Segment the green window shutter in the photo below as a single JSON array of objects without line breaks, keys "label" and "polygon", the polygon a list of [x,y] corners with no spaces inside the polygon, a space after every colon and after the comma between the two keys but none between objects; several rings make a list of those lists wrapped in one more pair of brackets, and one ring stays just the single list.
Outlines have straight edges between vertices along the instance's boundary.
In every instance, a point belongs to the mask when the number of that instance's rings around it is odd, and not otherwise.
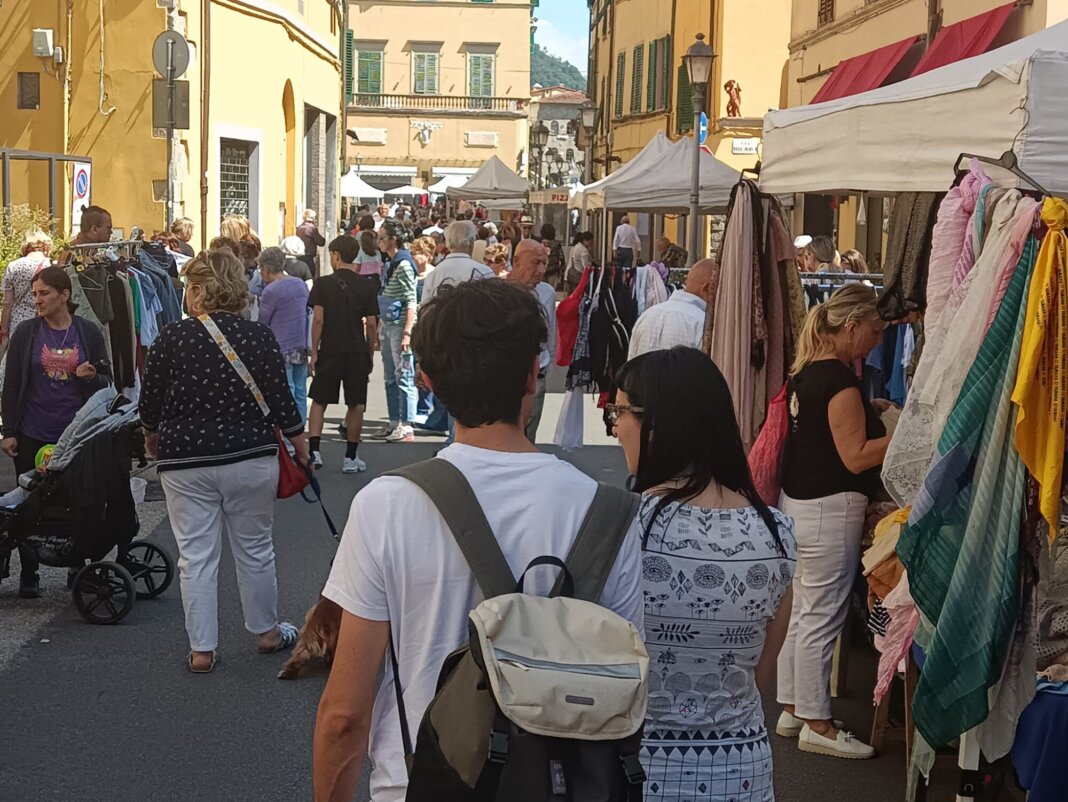
[{"label": "green window shutter", "polygon": [[354,90],[354,39],[352,30],[346,30],[344,59],[345,75],[345,96],[348,103],[353,102]]},{"label": "green window shutter", "polygon": [[382,94],[382,69],[383,53],[379,51],[360,51],[357,55],[357,93],[362,94]]},{"label": "green window shutter", "polygon": [[614,114],[616,118],[622,117],[623,113],[623,95],[625,83],[625,68],[626,62],[625,53],[620,52],[617,56],[615,83]]},{"label": "green window shutter", "polygon": [[439,54],[435,53],[415,53],[413,59],[413,94],[438,94]]},{"label": "green window shutter", "polygon": [[475,97],[492,97],[494,89],[493,84],[494,63],[495,57],[489,54],[473,54],[468,54],[469,72],[469,95]]},{"label": "green window shutter", "polygon": [[647,78],[647,86],[646,111],[656,111],[659,107],[657,100],[657,81],[659,68],[658,57],[658,52],[659,40],[654,40],[649,45],[649,66]]},{"label": "green window shutter", "polygon": [[677,126],[677,133],[683,133],[693,129],[693,115],[692,94],[685,64],[679,66],[678,71],[676,104]]},{"label": "green window shutter", "polygon": [[643,81],[644,55],[646,45],[642,44],[635,47],[633,51],[633,61],[631,87],[630,108],[630,114],[636,114],[641,112]]},{"label": "green window shutter", "polygon": [[670,81],[672,62],[671,43],[671,36],[667,35],[661,40],[661,44],[659,49],[661,61],[660,74],[660,86],[658,88],[658,108],[667,109],[670,105],[669,101],[671,93],[671,81]]}]

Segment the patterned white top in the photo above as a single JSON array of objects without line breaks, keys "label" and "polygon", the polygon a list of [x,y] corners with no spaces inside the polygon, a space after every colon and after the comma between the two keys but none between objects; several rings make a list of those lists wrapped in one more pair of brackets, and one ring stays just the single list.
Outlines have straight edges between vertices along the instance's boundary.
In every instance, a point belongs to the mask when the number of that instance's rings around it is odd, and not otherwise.
[{"label": "patterned white top", "polygon": [[[796,546],[792,520],[773,508],[784,555],[755,508],[715,509],[673,503],[664,508],[650,528],[643,556],[646,643],[651,660],[650,694],[646,723],[647,737],[652,729],[701,733],[700,740],[765,728],[754,672],[764,646],[766,626],[791,582],[796,564]],[[659,498],[645,495],[639,510],[642,532],[646,531]]]}]

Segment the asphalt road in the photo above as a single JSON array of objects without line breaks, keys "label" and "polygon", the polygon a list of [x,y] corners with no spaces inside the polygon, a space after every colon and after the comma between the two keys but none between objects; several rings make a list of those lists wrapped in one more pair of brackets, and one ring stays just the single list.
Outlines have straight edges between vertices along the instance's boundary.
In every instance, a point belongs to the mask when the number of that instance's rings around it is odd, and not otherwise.
[{"label": "asphalt road", "polygon": [[[178,582],[159,599],[140,602],[117,627],[85,625],[70,605],[59,570],[45,573],[46,598],[30,602],[16,599],[17,582],[4,582],[0,592],[0,802],[189,802],[292,802],[310,799],[311,740],[316,706],[325,680],[321,672],[290,683],[274,679],[285,655],[261,656],[242,624],[232,562],[226,548],[220,575],[221,662],[214,675],[196,676],[185,670],[186,644]],[[773,735],[778,802],[803,802],[832,799],[896,802],[904,798],[904,747],[894,738],[875,760],[859,763],[801,754],[793,743]],[[295,498],[278,503],[275,528],[281,615],[298,624],[316,599],[329,568],[335,547],[318,510]],[[364,444],[359,452],[371,469],[355,477],[339,473],[344,448],[331,425],[323,447],[326,464],[321,473],[327,507],[341,526],[352,496],[377,473],[432,455],[444,438],[422,433],[415,444]],[[605,434],[590,400],[585,411],[589,445],[564,457],[597,479],[621,482],[626,474],[621,451]],[[870,731],[873,662],[867,648],[853,649],[848,680],[852,696],[836,702],[835,713],[861,736]],[[176,553],[161,501],[149,501],[143,512],[151,540]],[[538,440],[550,443],[562,399],[560,377],[553,376]],[[379,381],[373,380],[367,429],[375,428],[385,408]],[[928,799],[951,800],[950,772],[942,772]],[[770,723],[777,715],[772,692],[764,691]],[[368,799],[365,779],[355,799]],[[161,498],[157,486],[150,486],[150,498]]]}]

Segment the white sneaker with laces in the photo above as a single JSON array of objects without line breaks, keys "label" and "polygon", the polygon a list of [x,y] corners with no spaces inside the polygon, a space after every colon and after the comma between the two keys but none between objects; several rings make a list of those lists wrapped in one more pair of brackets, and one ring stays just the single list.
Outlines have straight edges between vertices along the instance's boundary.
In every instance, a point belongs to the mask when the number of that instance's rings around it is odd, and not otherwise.
[{"label": "white sneaker with laces", "polygon": [[323,461],[321,455],[319,451],[310,451],[310,460],[312,467],[316,470],[320,469],[323,465]]},{"label": "white sneaker with laces", "polygon": [[[778,736],[789,738],[795,738],[799,736],[805,721],[793,715],[787,711],[783,710],[778,720],[775,731]],[[839,729],[844,728],[844,723],[834,719],[834,726]]]},{"label": "white sneaker with laces", "polygon": [[344,458],[343,463],[342,472],[348,474],[361,472],[367,470],[367,464],[357,456],[353,458]]},{"label": "white sneaker with laces", "polygon": [[874,754],[874,748],[856,739],[853,734],[839,729],[836,740],[814,733],[806,722],[799,735],[799,747],[800,751],[846,759],[860,760],[872,758]]},{"label": "white sneaker with laces", "polygon": [[414,430],[412,426],[408,425],[399,425],[395,430],[386,436],[386,441],[391,443],[406,442],[414,442]]}]

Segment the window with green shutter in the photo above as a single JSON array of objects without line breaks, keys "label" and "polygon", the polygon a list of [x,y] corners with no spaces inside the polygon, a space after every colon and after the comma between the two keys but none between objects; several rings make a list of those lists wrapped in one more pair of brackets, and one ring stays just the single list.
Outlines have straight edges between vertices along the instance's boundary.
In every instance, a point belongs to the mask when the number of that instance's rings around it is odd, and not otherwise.
[{"label": "window with green shutter", "polygon": [[671,34],[662,37],[658,48],[661,64],[659,71],[660,77],[658,92],[658,108],[666,109],[670,106],[671,86],[670,78],[672,70]]},{"label": "window with green shutter", "polygon": [[623,101],[623,96],[625,84],[625,67],[626,63],[625,52],[621,52],[617,56],[615,83],[614,112],[614,117],[618,118],[622,117],[624,108]]},{"label": "window with green shutter", "polygon": [[360,50],[357,54],[356,62],[357,66],[357,94],[382,94],[382,79],[383,51]]},{"label": "window with green shutter", "polygon": [[345,44],[344,63],[345,71],[344,80],[346,102],[351,103],[353,99],[354,91],[354,39],[352,30],[346,30]]},{"label": "window with green shutter", "polygon": [[645,44],[640,44],[633,49],[633,60],[630,103],[630,113],[635,114],[640,113],[642,109],[642,95],[644,71],[644,62]]},{"label": "window with green shutter", "polygon": [[413,94],[439,94],[439,54],[431,52],[415,52],[413,56]]},{"label": "window with green shutter", "polygon": [[495,56],[491,54],[468,53],[468,78],[469,96],[478,97],[493,97],[494,91],[494,74]]},{"label": "window with green shutter", "polygon": [[684,64],[679,66],[677,74],[677,89],[676,102],[677,132],[682,133],[691,131],[693,127],[693,112],[692,95],[686,66]]}]

